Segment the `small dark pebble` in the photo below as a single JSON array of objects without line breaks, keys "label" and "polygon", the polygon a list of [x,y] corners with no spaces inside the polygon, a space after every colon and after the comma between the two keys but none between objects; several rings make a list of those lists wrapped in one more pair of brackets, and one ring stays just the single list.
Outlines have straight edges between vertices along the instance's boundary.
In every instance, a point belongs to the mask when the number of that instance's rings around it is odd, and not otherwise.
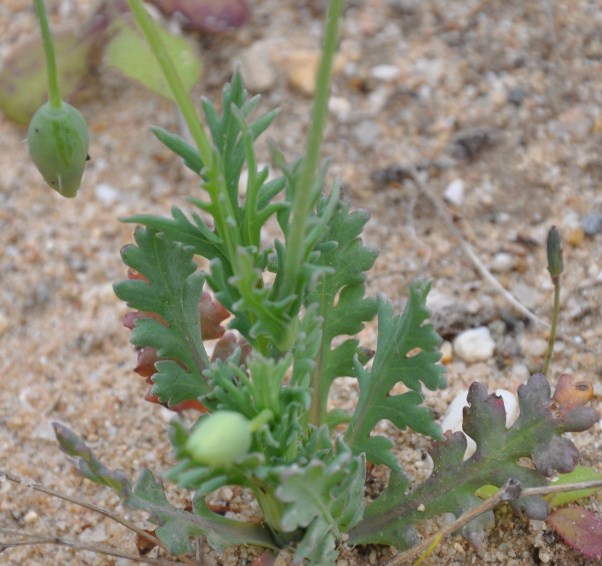
[{"label": "small dark pebble", "polygon": [[466,129],[459,132],[453,138],[450,149],[451,156],[458,159],[473,159],[478,156],[481,152],[494,146],[499,142],[499,133],[494,129],[482,127],[475,127]]},{"label": "small dark pebble", "polygon": [[522,104],[527,95],[527,91],[522,87],[518,87],[510,90],[508,94],[508,102],[518,107]]},{"label": "small dark pebble", "polygon": [[[412,180],[412,167],[401,165],[392,165],[381,168],[372,171],[370,177],[373,182],[388,184],[400,184],[407,180]],[[429,175],[434,176],[438,176],[441,172],[450,166],[446,162],[434,160],[424,160],[414,164],[415,171],[428,171]]]}]

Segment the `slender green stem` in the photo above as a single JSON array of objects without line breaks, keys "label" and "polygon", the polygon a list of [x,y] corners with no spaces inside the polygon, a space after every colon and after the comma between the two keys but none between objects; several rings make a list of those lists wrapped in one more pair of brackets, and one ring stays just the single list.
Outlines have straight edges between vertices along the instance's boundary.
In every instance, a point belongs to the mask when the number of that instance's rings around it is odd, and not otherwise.
[{"label": "slender green stem", "polygon": [[215,212],[214,217],[217,232],[224,240],[231,257],[236,253],[236,233],[228,223],[228,217],[236,218],[227,199],[220,197],[227,194],[224,180],[218,172],[212,144],[203,126],[178,73],[157,31],[156,26],[145,9],[141,0],[127,0],[137,24],[148,42],[159,64],[177,105],[180,110],[201,158],[208,171],[209,181],[206,188],[210,194]]},{"label": "slender green stem", "polygon": [[343,10],[344,0],[330,0],[324,31],[322,54],[317,76],[316,86],[309,132],[307,142],[306,152],[297,186],[293,197],[292,216],[288,234],[281,295],[286,298],[295,292],[298,276],[305,253],[304,241],[306,236],[307,220],[311,210],[313,195],[312,190],[320,160],[321,148],[327,115],[330,85],[334,57],[338,40],[339,21]]},{"label": "slender green stem", "polygon": [[156,30],[154,23],[146,11],[141,0],[127,0],[134,15],[136,22],[150,46],[159,64],[179,108],[182,114],[201,157],[206,166],[210,166],[212,161],[212,146],[204,130],[203,126],[173,63]]},{"label": "slender green stem", "polygon": [[35,8],[39,20],[46,62],[48,85],[48,91],[49,103],[52,108],[60,108],[61,102],[58,79],[55,49],[45,7],[43,0],[34,0]]},{"label": "slender green stem", "polygon": [[549,370],[557,332],[557,327],[559,314],[560,292],[560,277],[558,276],[552,278],[554,285],[554,297],[552,318],[547,350],[545,356],[542,372],[546,377]]}]

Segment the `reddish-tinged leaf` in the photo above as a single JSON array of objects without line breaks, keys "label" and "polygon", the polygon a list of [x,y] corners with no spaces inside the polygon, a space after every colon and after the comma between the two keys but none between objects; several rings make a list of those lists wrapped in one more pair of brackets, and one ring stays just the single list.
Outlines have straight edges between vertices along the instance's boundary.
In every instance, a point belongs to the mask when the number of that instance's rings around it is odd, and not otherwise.
[{"label": "reddish-tinged leaf", "polygon": [[122,322],[125,327],[133,331],[137,321],[144,318],[152,318],[156,320],[162,324],[167,325],[165,321],[161,316],[154,313],[148,312],[134,311],[130,311],[124,315]]},{"label": "reddish-tinged leaf", "polygon": [[230,313],[219,301],[215,300],[209,292],[204,291],[202,295],[199,307],[201,324],[201,333],[203,340],[210,340],[220,338],[224,335],[225,329],[220,324],[229,317]]},{"label": "reddish-tinged leaf", "polygon": [[161,402],[158,396],[152,394],[152,386],[151,384],[148,388],[144,398],[147,401],[151,403],[161,404]]},{"label": "reddish-tinged leaf", "polygon": [[195,410],[202,413],[207,413],[208,410],[200,401],[194,399],[186,400],[172,407],[168,407],[173,411],[178,412],[185,410]]},{"label": "reddish-tinged leaf", "polygon": [[233,333],[229,332],[219,339],[215,346],[211,357],[211,361],[221,360],[224,361],[234,354],[237,348],[240,349],[239,366],[246,366],[246,361],[252,350],[252,349],[248,342],[242,337],[237,338]]},{"label": "reddish-tinged leaf", "polygon": [[159,361],[155,348],[149,347],[144,347],[138,351],[137,364],[133,371],[141,376],[147,378],[147,383],[151,383],[150,378],[156,373],[155,362]]},{"label": "reddish-tinged leaf", "polygon": [[[149,283],[149,281],[146,277],[136,270],[130,267],[127,271],[127,275],[128,279],[133,280],[140,280]],[[128,245],[123,247],[122,249],[132,245],[130,244]]]},{"label": "reddish-tinged leaf", "polygon": [[560,509],[549,516],[547,521],[549,525],[553,527],[563,540],[569,545],[588,557],[594,559],[602,558],[602,518],[586,509],[579,507],[572,507]]}]

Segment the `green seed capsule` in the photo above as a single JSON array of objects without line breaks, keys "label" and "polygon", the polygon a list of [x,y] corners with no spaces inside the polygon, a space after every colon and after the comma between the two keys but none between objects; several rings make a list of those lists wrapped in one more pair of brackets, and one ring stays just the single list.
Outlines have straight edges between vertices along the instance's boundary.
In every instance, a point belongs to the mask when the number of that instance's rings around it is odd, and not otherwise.
[{"label": "green seed capsule", "polygon": [[252,436],[251,432],[250,421],[241,414],[233,411],[219,411],[202,419],[186,442],[186,448],[194,460],[203,465],[214,467],[229,466],[241,456],[247,453],[251,445]]},{"label": "green seed capsule", "polygon": [[82,114],[74,106],[61,101],[61,106],[56,108],[51,107],[49,103],[42,105],[33,116],[28,129],[28,144],[30,156],[47,183],[63,196],[71,198],[75,196],[79,188],[88,156],[88,149],[89,141],[87,124]]}]

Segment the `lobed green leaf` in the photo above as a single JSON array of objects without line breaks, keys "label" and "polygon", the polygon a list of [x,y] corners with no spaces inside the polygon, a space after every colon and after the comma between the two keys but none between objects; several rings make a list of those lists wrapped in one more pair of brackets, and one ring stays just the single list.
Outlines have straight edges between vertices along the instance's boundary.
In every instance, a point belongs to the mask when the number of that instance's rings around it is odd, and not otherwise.
[{"label": "lobed green leaf", "polygon": [[[407,492],[407,482],[401,490],[398,482],[392,482],[367,510],[364,518],[350,533],[351,542],[356,543],[378,542],[404,548],[415,543],[413,526],[418,522],[443,513],[451,513],[458,516],[477,505],[480,501],[476,493],[480,487],[487,484],[500,487],[510,478],[518,480],[523,487],[536,487],[546,485],[546,477],[557,471],[569,472],[577,462],[577,451],[572,443],[561,436],[563,432],[583,429],[594,424],[598,418],[596,411],[589,407],[577,407],[565,413],[555,411],[548,382],[542,374],[535,374],[518,390],[520,417],[510,428],[506,429],[505,410],[502,398],[494,394],[488,395],[486,386],[475,382],[471,385],[468,397],[469,407],[465,408],[463,429],[477,442],[477,451],[465,461],[466,437],[463,432],[447,433],[445,441],[434,443],[431,452],[435,468],[428,480],[411,492]],[[547,501],[541,496],[520,497],[510,503],[517,513],[525,513],[528,517],[541,520],[546,518],[548,511]],[[479,517],[464,527],[463,533],[477,544],[483,537],[485,530],[493,524],[493,514],[490,512]],[[534,467],[521,463],[524,457],[532,460]]]},{"label": "lobed green leaf", "polygon": [[[437,364],[441,354],[437,350],[439,339],[431,324],[426,324],[429,314],[425,304],[430,285],[424,281],[410,287],[410,296],[403,315],[393,317],[391,304],[379,297],[378,304],[378,331],[377,350],[370,370],[365,369],[357,360],[355,364],[360,390],[358,403],[348,428],[345,437],[356,453],[365,452],[369,461],[387,466],[400,472],[400,466],[390,450],[392,443],[382,436],[371,436],[371,432],[380,420],[387,419],[399,429],[409,428],[436,438],[441,438],[441,432],[431,412],[422,405],[421,383],[432,390],[445,387],[444,368]],[[390,392],[398,382],[403,383],[410,391],[394,395]]]}]

